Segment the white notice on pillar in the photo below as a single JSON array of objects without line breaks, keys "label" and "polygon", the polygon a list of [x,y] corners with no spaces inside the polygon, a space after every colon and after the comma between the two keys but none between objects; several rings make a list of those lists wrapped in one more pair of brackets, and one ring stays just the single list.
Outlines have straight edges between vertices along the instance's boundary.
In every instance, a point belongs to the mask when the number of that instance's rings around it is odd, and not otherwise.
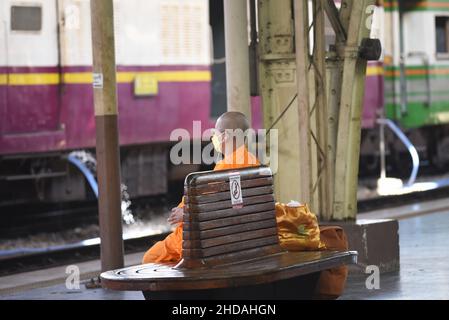
[{"label": "white notice on pillar", "polygon": [[103,74],[101,73],[93,73],[93,88],[103,89]]},{"label": "white notice on pillar", "polygon": [[237,206],[243,204],[242,194],[241,183],[240,175],[234,175],[229,177],[230,187],[231,202],[233,206]]}]

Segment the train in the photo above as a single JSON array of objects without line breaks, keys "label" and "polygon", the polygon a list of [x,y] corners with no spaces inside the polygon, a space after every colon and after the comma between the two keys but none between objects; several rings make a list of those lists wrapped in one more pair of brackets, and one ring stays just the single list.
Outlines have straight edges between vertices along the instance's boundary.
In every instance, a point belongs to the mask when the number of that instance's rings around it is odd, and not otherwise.
[{"label": "train", "polygon": [[[94,154],[95,142],[95,124],[92,91],[92,65],[89,0],[2,0],[0,7],[0,203],[31,201],[58,202],[82,200],[93,196],[92,190],[79,170],[67,161],[67,155],[76,150],[87,150]],[[114,14],[121,167],[122,180],[131,198],[167,194],[169,181],[181,178],[188,172],[200,169],[200,165],[173,166],[169,161],[170,133],[177,128],[186,128],[193,139],[201,139],[193,129],[192,121],[201,121],[204,130],[213,126],[215,118],[226,110],[226,95],[223,0],[114,0]],[[379,154],[379,134],[377,119],[386,117],[396,122],[413,142],[423,158],[433,165],[444,169],[449,161],[449,92],[446,88],[449,84],[449,1],[408,1],[386,0],[377,3],[371,36],[381,39],[383,46],[382,61],[368,63],[361,149],[361,170],[377,171]],[[388,159],[400,165],[405,151],[396,137],[387,131]],[[253,126],[259,129],[262,125],[261,98],[254,95],[251,99]]]},{"label": "train", "polygon": [[[92,90],[92,63],[90,9],[90,0],[29,0],[21,1],[8,0],[0,2],[0,107],[1,113],[0,146],[1,168],[0,178],[1,200],[75,201],[93,194],[76,168],[60,158],[73,150],[93,150],[95,146],[95,126]],[[180,1],[168,0],[114,1],[115,37],[122,179],[132,197],[162,194],[166,192],[169,163],[167,155],[171,130],[185,127],[195,138],[191,122],[200,121],[206,127],[213,124],[211,105],[211,33],[209,21],[209,3],[205,0]]]},{"label": "train", "polygon": [[[368,68],[364,110],[361,150],[361,170],[370,171],[379,169],[379,131],[376,125],[378,117],[392,120],[405,134],[417,150],[422,164],[440,173],[449,171],[449,89],[449,1],[413,0],[409,1],[397,0],[378,1],[377,14],[374,18],[372,36],[381,39],[383,48],[382,59],[375,68]],[[411,162],[408,152],[401,140],[391,131],[387,131],[385,139],[388,152],[388,159],[394,173],[400,176],[409,173]],[[373,78],[377,78],[379,86],[371,86],[370,82]]]}]

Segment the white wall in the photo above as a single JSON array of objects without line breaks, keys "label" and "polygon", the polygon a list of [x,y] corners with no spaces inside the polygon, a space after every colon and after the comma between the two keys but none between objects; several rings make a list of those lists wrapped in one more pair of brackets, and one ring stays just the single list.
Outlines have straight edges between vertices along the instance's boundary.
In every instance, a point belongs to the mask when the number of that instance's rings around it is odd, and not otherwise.
[{"label": "white wall", "polygon": [[420,52],[424,53],[429,57],[429,61],[431,64],[435,62],[436,42],[435,44],[435,12],[418,11],[416,12],[409,12],[405,13],[403,18],[404,32],[404,50],[406,57],[406,63],[414,65],[415,64],[422,65],[422,58],[416,57],[408,57],[409,53]]},{"label": "white wall", "polygon": [[158,65],[162,63],[160,43],[160,23],[159,8],[161,1],[130,0],[115,1],[114,5],[116,40],[117,64],[124,65]]},{"label": "white wall", "polygon": [[[116,38],[116,63],[120,65],[141,66],[166,65],[206,65],[210,63],[210,52],[208,0],[114,0],[114,14]],[[91,45],[90,12],[89,0],[60,0],[60,6],[61,18],[64,23],[61,28],[62,34],[61,41],[63,65],[73,66],[88,65],[92,63]]]},{"label": "white wall", "polygon": [[[0,47],[0,54],[4,57],[0,59],[0,64],[3,66],[7,65],[12,66],[55,66],[58,62],[57,44],[56,5],[56,0],[0,0],[0,13],[1,23],[0,42],[3,44]],[[11,5],[42,5],[42,27],[41,31],[34,32],[26,31],[10,31],[10,23]]]},{"label": "white wall", "polygon": [[60,39],[61,53],[61,62],[63,66],[87,66],[92,64],[91,26],[90,13],[90,0],[59,0],[59,11],[60,29],[61,35]]},{"label": "white wall", "polygon": [[161,40],[160,44],[162,61],[163,64],[210,64],[210,30],[209,25],[208,0],[165,0],[161,2],[159,9],[159,15],[161,16],[160,27],[158,36]]},{"label": "white wall", "polygon": [[382,54],[380,60],[383,61],[385,53],[385,49],[384,51],[386,41],[385,40],[385,15],[384,8],[382,7],[375,7],[373,14],[370,37],[375,39],[379,39],[381,43],[382,47]]},{"label": "white wall", "polygon": [[6,66],[7,64],[6,47],[7,49],[7,35],[8,29],[6,21],[6,9],[5,2],[1,1],[0,2],[0,66]]},{"label": "white wall", "polygon": [[[117,64],[137,66],[166,65],[210,65],[210,32],[209,23],[208,0],[114,0],[115,8],[115,15]],[[90,9],[90,0],[0,0],[0,65],[21,66],[54,66],[58,64],[57,35],[57,23],[59,19],[61,35],[60,39],[61,53],[61,61],[63,66],[88,66],[92,64]],[[10,31],[10,7],[15,4],[41,4],[43,9],[43,23],[42,30],[38,32],[24,32]],[[56,13],[57,3],[59,8],[59,17]]]}]

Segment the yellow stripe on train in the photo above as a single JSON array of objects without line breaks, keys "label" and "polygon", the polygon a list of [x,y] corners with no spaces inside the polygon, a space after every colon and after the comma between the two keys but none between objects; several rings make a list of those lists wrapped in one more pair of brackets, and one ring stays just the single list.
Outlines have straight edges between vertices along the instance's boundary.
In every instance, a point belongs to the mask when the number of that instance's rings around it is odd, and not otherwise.
[{"label": "yellow stripe on train", "polygon": [[383,67],[381,66],[368,66],[367,69],[366,76],[383,76],[385,72]]},{"label": "yellow stripe on train", "polygon": [[[159,82],[206,82],[211,81],[211,72],[206,70],[204,71],[167,71],[145,72],[117,72],[117,83],[132,83],[137,75],[146,75],[152,77]],[[57,73],[14,73],[10,74],[0,74],[0,85],[38,85],[55,85],[61,83],[61,76]],[[69,72],[62,74],[62,83],[71,84],[88,84],[92,83],[92,72]]]},{"label": "yellow stripe on train", "polygon": [[5,81],[5,85],[7,83],[14,86],[25,85],[25,86],[30,85],[54,85],[60,83],[60,77],[58,73],[29,73],[27,74],[11,74],[7,75],[7,81]]},{"label": "yellow stripe on train", "polygon": [[[207,82],[211,81],[211,72],[206,70],[207,71],[176,71],[136,72],[117,72],[117,83],[132,83],[134,80],[137,74],[153,77],[157,82]],[[4,85],[8,84],[17,86],[22,85],[56,85],[61,83],[61,78],[59,74],[55,73],[32,73],[24,74],[15,73],[11,74],[0,74],[0,85]],[[88,84],[92,83],[92,72],[69,72],[62,74],[62,83],[69,84]],[[385,74],[384,68],[381,66],[368,66],[366,76],[380,76]]]},{"label": "yellow stripe on train", "polygon": [[0,74],[0,85],[4,85],[7,84],[7,75],[5,74]]}]

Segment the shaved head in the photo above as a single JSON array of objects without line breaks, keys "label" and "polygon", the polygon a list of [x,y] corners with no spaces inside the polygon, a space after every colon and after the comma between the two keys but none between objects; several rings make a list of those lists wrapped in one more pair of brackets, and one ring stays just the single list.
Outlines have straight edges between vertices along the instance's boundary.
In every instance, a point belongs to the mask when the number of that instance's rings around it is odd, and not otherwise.
[{"label": "shaved head", "polygon": [[235,130],[239,129],[243,131],[244,132],[250,128],[250,125],[248,120],[244,114],[239,112],[230,111],[225,113],[218,118],[216,122],[215,129],[220,130],[218,131],[222,132],[226,130]]},{"label": "shaved head", "polygon": [[224,137],[221,141],[221,153],[227,154],[235,150],[239,147],[245,143],[247,130],[251,128],[248,120],[243,113],[231,111],[232,112],[227,112],[220,116],[216,121],[215,130],[221,133],[225,133]]}]

